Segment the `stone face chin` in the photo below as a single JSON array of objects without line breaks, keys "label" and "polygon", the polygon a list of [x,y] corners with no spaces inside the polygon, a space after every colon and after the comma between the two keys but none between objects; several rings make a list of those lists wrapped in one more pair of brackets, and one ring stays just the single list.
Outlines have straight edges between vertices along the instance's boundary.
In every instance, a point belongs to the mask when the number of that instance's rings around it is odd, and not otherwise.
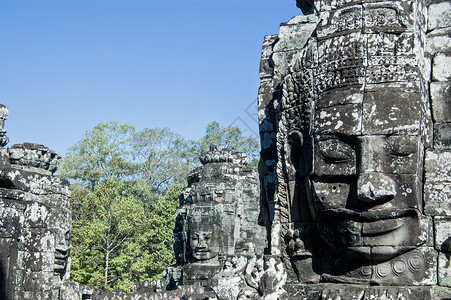
[{"label": "stone face chin", "polygon": [[389,213],[384,217],[382,212],[375,214],[354,213],[346,219],[346,212],[326,212],[328,211],[317,212],[318,220],[318,227],[322,238],[328,245],[332,249],[343,253],[350,258],[356,258],[363,261],[372,262],[378,262],[390,259],[396,256],[413,249],[425,243],[425,239],[428,235],[427,230],[428,227],[421,218],[419,213],[414,210],[406,211],[399,217],[393,217],[389,218]]},{"label": "stone face chin", "polygon": [[383,246],[376,246],[372,247],[360,246],[358,247],[350,247],[346,248],[345,252],[348,257],[352,258],[357,259],[363,262],[371,262],[378,263],[389,260],[404,253],[417,247],[412,247],[404,246],[406,247]]}]

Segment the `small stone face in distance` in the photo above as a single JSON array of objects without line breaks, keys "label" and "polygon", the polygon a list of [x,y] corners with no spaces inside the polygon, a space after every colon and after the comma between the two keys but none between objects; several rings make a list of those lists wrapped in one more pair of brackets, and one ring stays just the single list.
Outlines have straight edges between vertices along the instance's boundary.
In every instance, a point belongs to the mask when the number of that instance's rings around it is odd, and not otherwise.
[{"label": "small stone face in distance", "polygon": [[216,210],[212,207],[197,207],[189,211],[190,215],[188,219],[188,225],[189,253],[194,261],[203,261],[215,258],[219,254],[220,250],[219,246],[221,237],[221,233],[218,222],[219,216]]}]

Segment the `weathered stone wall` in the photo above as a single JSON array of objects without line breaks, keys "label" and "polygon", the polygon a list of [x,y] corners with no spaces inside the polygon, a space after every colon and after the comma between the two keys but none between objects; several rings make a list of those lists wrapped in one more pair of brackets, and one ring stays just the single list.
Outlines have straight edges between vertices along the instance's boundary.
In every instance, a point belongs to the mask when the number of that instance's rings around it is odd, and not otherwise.
[{"label": "weathered stone wall", "polygon": [[[438,273],[437,278],[439,286],[451,288],[450,246],[451,242],[451,170],[450,166],[451,160],[451,67],[451,1],[429,1],[427,23],[425,54],[430,61],[431,71],[430,95],[434,125],[434,148],[426,150],[425,165],[425,177],[424,192],[425,214],[433,218],[434,230],[434,246],[438,253]],[[443,288],[436,290],[451,298],[449,290]]]},{"label": "weathered stone wall", "polygon": [[266,225],[271,254],[284,262],[287,284],[279,290],[280,297],[318,299],[322,297],[367,298],[371,296],[413,299],[450,298],[449,239],[451,235],[449,188],[450,184],[449,97],[450,73],[450,1],[354,1],[326,0],[308,1],[298,0],[297,5],[308,15],[296,17],[281,25],[279,34],[266,37],[263,47],[260,73],[259,112],[262,158],[260,167],[262,208],[260,218]]}]

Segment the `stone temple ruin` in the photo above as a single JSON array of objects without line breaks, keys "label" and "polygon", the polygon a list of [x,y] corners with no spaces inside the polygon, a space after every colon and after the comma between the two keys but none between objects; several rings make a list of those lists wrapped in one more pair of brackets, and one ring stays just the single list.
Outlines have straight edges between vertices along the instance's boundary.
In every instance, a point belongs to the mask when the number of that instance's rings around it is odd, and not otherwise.
[{"label": "stone temple ruin", "polygon": [[[258,173],[246,167],[247,155],[227,149],[212,149],[200,157],[203,166],[190,173],[187,187],[181,192],[174,233],[177,264],[168,268],[165,278],[159,281],[137,285],[134,293],[127,294],[115,291],[93,291],[70,281],[70,214],[68,184],[53,176],[59,156],[42,145],[24,144],[0,149],[1,182],[0,191],[0,299],[168,299],[184,295],[191,299],[451,299],[451,47],[451,0],[297,0],[296,4],[304,13],[281,25],[279,34],[265,37],[262,53],[260,73],[261,83],[258,100],[261,143],[261,158]],[[7,108],[0,106],[0,142],[3,148],[8,141],[3,126],[8,113]]]}]

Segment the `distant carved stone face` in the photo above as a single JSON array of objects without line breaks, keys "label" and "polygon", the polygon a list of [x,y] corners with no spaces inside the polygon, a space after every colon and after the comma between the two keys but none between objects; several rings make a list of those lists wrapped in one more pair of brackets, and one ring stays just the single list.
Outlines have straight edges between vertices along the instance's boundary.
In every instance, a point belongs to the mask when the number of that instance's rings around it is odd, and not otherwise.
[{"label": "distant carved stone face", "polygon": [[[376,91],[366,94],[364,103],[345,103],[341,105],[321,107],[317,105],[315,122],[313,133],[313,170],[311,176],[311,184],[313,191],[313,203],[319,229],[323,240],[333,248],[342,249],[354,257],[369,261],[380,261],[388,259],[415,248],[424,242],[427,236],[426,226],[421,222],[422,200],[421,179],[424,148],[419,133],[419,96],[415,93],[392,90]],[[334,102],[326,97],[322,101],[329,103]],[[354,97],[352,101],[356,102],[359,97]]]},{"label": "distant carved stone face", "polygon": [[70,252],[70,230],[64,233],[66,234],[56,234],[55,246],[54,259],[54,263],[53,270],[54,268],[54,273],[61,277],[65,276],[67,269],[69,260]]},{"label": "distant carved stone face", "polygon": [[203,216],[195,216],[189,220],[188,224],[189,242],[189,247],[191,252],[191,256],[195,259],[201,261],[212,259],[218,255],[220,251],[220,247],[219,247],[221,235],[215,220],[213,216]]}]

